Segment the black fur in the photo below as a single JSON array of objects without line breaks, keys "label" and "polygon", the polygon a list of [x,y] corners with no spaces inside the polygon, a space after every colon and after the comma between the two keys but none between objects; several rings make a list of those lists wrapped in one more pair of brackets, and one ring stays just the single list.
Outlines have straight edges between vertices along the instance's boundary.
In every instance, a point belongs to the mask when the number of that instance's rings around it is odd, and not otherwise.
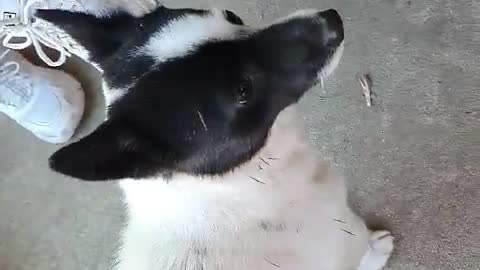
[{"label": "black fur", "polygon": [[[270,129],[279,112],[289,105],[296,102],[317,80],[317,75],[343,39],[343,30],[339,15],[332,10],[321,13],[316,17],[294,19],[251,34],[240,33],[237,39],[225,41],[213,40],[202,45],[190,54],[158,64],[148,56],[133,55],[132,51],[146,43],[150,36],[173,19],[183,15],[195,13],[199,16],[208,16],[208,11],[187,9],[175,10],[162,7],[138,20],[126,14],[118,13],[106,18],[96,18],[90,15],[59,11],[39,11],[38,16],[54,23],[66,30],[91,52],[93,61],[97,62],[104,71],[104,78],[112,86],[130,88],[126,94],[110,107],[108,120],[91,135],[56,152],[51,158],[51,167],[56,171],[85,180],[109,180],[125,178],[145,178],[159,174],[168,175],[177,172],[199,175],[225,173],[247,161],[264,145]],[[225,12],[225,19],[234,24],[244,24],[239,17],[229,12]],[[338,34],[336,39],[328,38],[327,31],[334,31]],[[326,18],[327,23],[322,23],[321,18]]]}]

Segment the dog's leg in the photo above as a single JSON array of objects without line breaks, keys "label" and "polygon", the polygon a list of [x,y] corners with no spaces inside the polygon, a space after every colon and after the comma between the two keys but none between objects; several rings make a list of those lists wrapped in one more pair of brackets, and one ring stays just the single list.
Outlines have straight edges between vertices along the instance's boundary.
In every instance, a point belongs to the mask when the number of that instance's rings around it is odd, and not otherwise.
[{"label": "dog's leg", "polygon": [[393,242],[393,237],[389,231],[380,230],[382,231],[375,231],[371,232],[369,240],[369,247],[367,252],[363,257],[359,266],[356,270],[379,270],[383,268],[386,264],[392,252],[394,247]]}]

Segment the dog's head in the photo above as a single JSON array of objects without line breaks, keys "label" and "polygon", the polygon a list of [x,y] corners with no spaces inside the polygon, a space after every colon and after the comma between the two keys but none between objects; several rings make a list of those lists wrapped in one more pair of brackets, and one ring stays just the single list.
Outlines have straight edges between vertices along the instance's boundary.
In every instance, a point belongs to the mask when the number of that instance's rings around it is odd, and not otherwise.
[{"label": "dog's head", "polygon": [[343,45],[343,26],[339,15],[335,10],[298,12],[265,28],[257,29],[245,26],[240,18],[230,11],[159,8],[139,19],[120,12],[100,19],[90,15],[56,10],[40,10],[37,16],[53,23],[67,32],[89,51],[90,57],[104,72],[108,110],[107,120],[90,135],[56,152],[51,158],[51,167],[58,172],[85,180],[112,180],[126,178],[146,178],[160,174],[165,175],[179,172],[197,175],[223,174],[247,161],[260,150],[266,141],[271,127],[280,111],[296,101],[322,77],[328,75],[338,63]]}]

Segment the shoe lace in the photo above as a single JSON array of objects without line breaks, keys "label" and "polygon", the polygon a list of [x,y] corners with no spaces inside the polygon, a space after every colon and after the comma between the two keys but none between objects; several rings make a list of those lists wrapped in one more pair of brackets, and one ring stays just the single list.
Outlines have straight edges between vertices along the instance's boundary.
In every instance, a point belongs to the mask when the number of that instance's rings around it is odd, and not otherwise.
[{"label": "shoe lace", "polygon": [[[19,0],[19,14],[18,18],[10,19],[0,22],[0,39],[3,38],[3,46],[15,50],[21,50],[33,45],[36,52],[41,60],[45,62],[48,65],[54,67],[60,66],[65,63],[67,57],[71,56],[71,52],[76,50],[77,45],[71,42],[68,42],[69,39],[67,35],[58,29],[40,23],[31,16],[35,4],[42,4],[42,0]],[[49,57],[45,52],[42,46],[45,46],[57,51],[59,54],[58,59],[55,60]],[[19,37],[24,42],[14,40],[18,40]]]},{"label": "shoe lace", "polygon": [[[20,67],[18,63],[14,61],[7,61],[1,65],[0,66],[0,83],[4,83],[19,74]],[[3,99],[1,95],[0,96],[0,103],[10,107],[15,107],[15,104],[7,100]],[[9,48],[2,53],[0,55],[0,61],[6,57],[6,55],[10,52]]]}]

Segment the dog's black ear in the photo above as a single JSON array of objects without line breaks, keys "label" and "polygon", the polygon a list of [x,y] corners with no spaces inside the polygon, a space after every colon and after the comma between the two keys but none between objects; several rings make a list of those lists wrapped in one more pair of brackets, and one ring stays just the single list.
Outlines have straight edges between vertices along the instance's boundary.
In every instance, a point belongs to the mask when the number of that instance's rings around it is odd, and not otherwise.
[{"label": "dog's black ear", "polygon": [[114,180],[126,178],[141,178],[157,173],[162,167],[161,162],[155,155],[155,147],[149,144],[148,140],[143,138],[127,125],[108,120],[94,132],[79,141],[65,147],[59,150],[50,157],[50,166],[53,170],[66,175],[88,181],[97,181]]},{"label": "dog's black ear", "polygon": [[62,29],[87,50],[91,61],[101,64],[102,60],[114,53],[135,30],[137,19],[126,13],[114,13],[104,17],[98,17],[88,14],[72,12],[64,10],[36,10],[36,17],[47,21]]}]

